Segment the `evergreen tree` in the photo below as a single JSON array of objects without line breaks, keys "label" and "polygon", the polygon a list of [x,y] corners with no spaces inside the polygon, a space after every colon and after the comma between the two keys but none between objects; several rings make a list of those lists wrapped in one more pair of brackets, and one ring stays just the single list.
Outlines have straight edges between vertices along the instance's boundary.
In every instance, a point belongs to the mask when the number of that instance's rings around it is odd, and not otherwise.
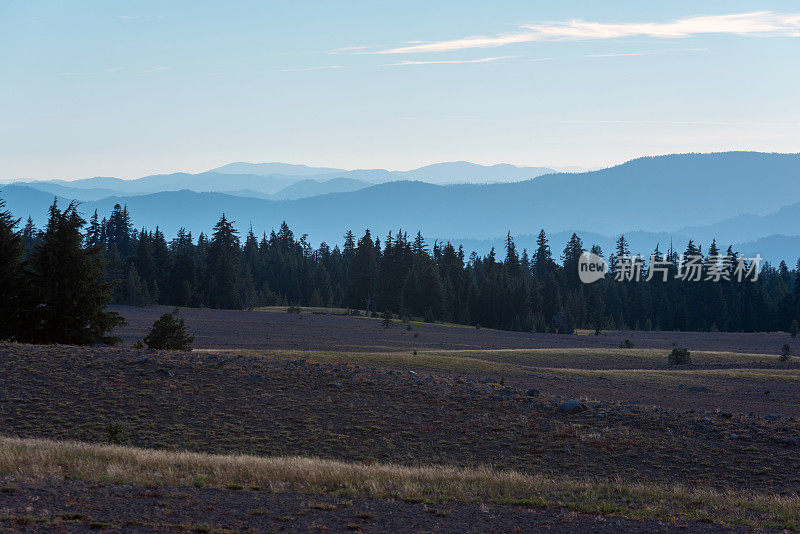
[{"label": "evergreen tree", "polygon": [[239,243],[238,232],[233,225],[233,221],[229,221],[223,214],[215,226],[208,249],[208,302],[212,307],[223,308],[240,308],[243,300],[237,290],[237,277],[239,270]]},{"label": "evergreen tree", "polygon": [[351,264],[351,277],[345,297],[347,306],[358,309],[363,306],[368,312],[374,298],[377,275],[377,262],[374,245],[369,229],[359,241]]},{"label": "evergreen tree", "polygon": [[86,238],[86,247],[97,247],[101,245],[101,228],[96,208],[92,216],[91,216],[89,225],[87,229]]},{"label": "evergreen tree", "polygon": [[533,266],[534,274],[539,280],[543,280],[552,272],[554,264],[552,257],[548,239],[543,228],[537,238],[537,248],[533,257]]},{"label": "evergreen tree", "polygon": [[133,226],[126,205],[123,209],[119,204],[116,203],[106,225],[106,238],[109,245],[114,245],[122,256],[125,258],[129,257],[133,251],[132,240]]},{"label": "evergreen tree", "polygon": [[81,229],[85,222],[77,211],[75,202],[71,203],[64,211],[60,211],[55,201],[49,211],[49,219],[40,243],[28,258],[24,278],[28,292],[24,309],[24,324],[18,337],[23,341],[38,343],[55,343],[83,345],[101,342],[114,342],[107,333],[125,322],[117,313],[105,311],[105,307],[111,299],[111,284],[104,280],[104,261],[101,251],[96,248],[84,249]]},{"label": "evergreen tree", "polygon": [[13,338],[19,323],[19,310],[21,303],[21,260],[24,250],[22,235],[15,231],[20,219],[14,219],[11,213],[3,209],[5,205],[4,201],[0,198],[0,318],[0,340]]}]

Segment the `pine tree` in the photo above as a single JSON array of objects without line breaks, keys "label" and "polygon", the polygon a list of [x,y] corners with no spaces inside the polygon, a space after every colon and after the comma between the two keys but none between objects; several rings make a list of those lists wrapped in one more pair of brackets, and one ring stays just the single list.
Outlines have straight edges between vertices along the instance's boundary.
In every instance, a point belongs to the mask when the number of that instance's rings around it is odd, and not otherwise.
[{"label": "pine tree", "polygon": [[86,238],[86,247],[96,247],[101,245],[101,228],[97,210],[95,209],[87,229]]},{"label": "pine tree", "polygon": [[516,250],[516,246],[514,240],[509,231],[507,234],[505,246],[506,250],[505,265],[510,275],[517,275],[520,267],[520,261]]},{"label": "pine tree", "polygon": [[133,226],[126,205],[123,209],[119,204],[115,204],[106,225],[106,237],[109,245],[114,245],[122,256],[125,258],[129,257],[133,252],[132,241]]},{"label": "pine tree", "polygon": [[353,257],[350,269],[351,274],[345,297],[347,305],[353,308],[359,309],[363,306],[368,312],[374,298],[377,275],[377,260],[375,256],[375,250],[370,231],[366,230],[365,234],[359,241]]},{"label": "pine tree", "polygon": [[14,219],[11,213],[3,209],[5,205],[4,201],[0,198],[0,317],[4,318],[0,323],[0,340],[13,338],[16,332],[20,318],[19,314],[21,302],[21,259],[24,251],[23,240],[16,228],[20,219]]},{"label": "pine tree", "polygon": [[38,242],[39,233],[35,226],[31,217],[29,216],[24,227],[23,226],[22,236],[24,248],[24,257],[28,257]]},{"label": "pine tree", "polygon": [[577,288],[579,285],[579,264],[580,258],[585,249],[581,240],[575,233],[573,233],[562,254],[562,261],[566,279],[570,287]]},{"label": "pine tree", "polygon": [[55,343],[83,345],[101,342],[112,342],[116,339],[107,336],[109,332],[125,322],[117,313],[104,311],[111,298],[111,284],[104,280],[104,261],[101,251],[96,248],[84,249],[81,229],[85,222],[78,213],[74,201],[64,211],[60,211],[55,201],[49,211],[49,219],[40,242],[29,257],[24,274],[25,284],[29,290],[26,296],[24,326],[19,338],[24,341],[36,343]]},{"label": "pine tree", "polygon": [[544,279],[552,272],[554,264],[553,262],[548,240],[544,230],[542,229],[537,238],[537,248],[533,257],[533,268],[535,276],[540,280]]},{"label": "pine tree", "polygon": [[211,241],[208,248],[208,302],[212,307],[223,308],[241,308],[243,298],[238,294],[236,281],[239,270],[239,243],[238,232],[233,225],[233,221],[229,221],[223,214],[214,228]]}]

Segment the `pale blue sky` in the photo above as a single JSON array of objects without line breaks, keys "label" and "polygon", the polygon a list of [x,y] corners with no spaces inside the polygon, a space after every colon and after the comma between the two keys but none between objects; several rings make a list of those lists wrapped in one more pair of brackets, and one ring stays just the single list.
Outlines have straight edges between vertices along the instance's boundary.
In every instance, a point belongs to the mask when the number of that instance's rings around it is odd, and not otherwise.
[{"label": "pale blue sky", "polygon": [[484,163],[601,166],[648,154],[738,149],[800,152],[800,4],[795,1],[527,1],[507,2],[439,1],[368,2],[144,1],[0,1],[0,178],[79,178],[97,175],[133,177],[159,172],[200,171],[233,161],[280,161],[351,168],[407,169],[438,161],[467,160]]}]

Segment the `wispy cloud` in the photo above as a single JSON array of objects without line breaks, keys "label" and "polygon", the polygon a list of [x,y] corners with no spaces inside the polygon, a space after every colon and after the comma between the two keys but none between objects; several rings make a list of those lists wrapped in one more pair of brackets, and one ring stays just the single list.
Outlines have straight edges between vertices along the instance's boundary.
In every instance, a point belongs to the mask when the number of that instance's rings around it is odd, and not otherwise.
[{"label": "wispy cloud", "polygon": [[155,66],[150,68],[138,71],[137,74],[142,75],[150,74],[167,71],[173,68],[169,66]]},{"label": "wispy cloud", "polygon": [[274,69],[269,72],[300,72],[309,71],[326,70],[341,69],[345,67],[341,65],[323,65],[325,66],[302,67],[294,68]]},{"label": "wispy cloud", "polygon": [[517,57],[518,56],[498,56],[496,57],[491,57],[467,60],[444,60],[422,61],[403,61],[396,63],[387,64],[382,66],[404,66],[419,65],[442,64],[459,64],[482,63],[487,63],[500,61],[505,59]]},{"label": "wispy cloud", "polygon": [[592,54],[584,55],[585,58],[606,58],[619,57],[642,56],[657,55],[674,53],[685,52],[704,52],[709,49],[704,48],[687,48],[683,49],[678,49],[656,50],[622,53]]},{"label": "wispy cloud", "polygon": [[344,47],[334,49],[326,50],[322,53],[330,55],[335,55],[348,52],[356,52],[366,50],[370,48],[374,48],[375,47],[363,46],[350,46]]},{"label": "wispy cloud", "polygon": [[93,76],[107,74],[122,73],[120,72],[134,73],[140,76],[171,70],[173,68],[169,66],[155,66],[153,67],[138,70],[132,69],[127,69],[123,67],[112,67],[106,68],[101,71],[86,71],[82,72],[74,71],[63,72],[59,75],[66,76]]},{"label": "wispy cloud", "polygon": [[160,19],[164,17],[160,15],[116,15],[115,18],[123,20],[131,20],[152,19]]},{"label": "wispy cloud", "polygon": [[425,43],[413,42],[404,46],[371,52],[378,54],[398,54],[428,52],[444,52],[477,48],[486,48],[538,41],[608,39],[637,36],[661,38],[682,38],[706,34],[720,34],[762,36],[785,36],[800,37],[800,13],[781,14],[770,11],[757,11],[748,13],[689,17],[669,22],[615,23],[590,22],[577,19],[564,22],[522,25],[522,31],[491,36],[475,36],[452,40]]}]

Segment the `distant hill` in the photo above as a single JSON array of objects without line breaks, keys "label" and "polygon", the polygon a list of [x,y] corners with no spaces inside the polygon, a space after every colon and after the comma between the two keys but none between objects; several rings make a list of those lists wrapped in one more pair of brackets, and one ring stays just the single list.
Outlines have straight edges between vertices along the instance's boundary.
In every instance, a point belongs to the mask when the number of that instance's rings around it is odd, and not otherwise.
[{"label": "distant hill", "polygon": [[500,164],[488,166],[480,165],[463,161],[434,164],[408,171],[396,171],[394,174],[408,180],[416,180],[439,184],[458,183],[477,183],[508,182],[532,179],[545,174],[554,173],[553,169],[542,167],[522,167],[506,164]]},{"label": "distant hill", "polygon": [[373,184],[350,178],[334,178],[328,180],[322,181],[307,179],[296,182],[275,193],[272,198],[278,200],[292,200],[302,198],[310,197],[322,194],[346,192],[357,191]]},{"label": "distant hill", "polygon": [[[48,181],[33,181],[29,182],[16,182],[17,185],[23,185],[61,197],[83,201],[99,200],[111,196],[126,196],[135,194],[137,193],[128,193],[118,190],[106,188],[86,188],[72,187],[59,183]],[[70,182],[64,182],[66,185]]]},{"label": "distant hill", "polygon": [[342,169],[322,167],[313,167],[305,165],[281,163],[255,163],[235,162],[210,170],[210,172],[229,174],[249,174],[265,176],[277,175],[300,176],[308,176],[324,174],[348,172]]},{"label": "distant hill", "polygon": [[744,214],[729,218],[717,223],[701,227],[690,227],[681,229],[680,233],[687,235],[696,235],[698,239],[708,241],[713,238],[723,241],[746,241],[755,240],[763,236],[800,234],[800,203],[796,203],[784,207],[777,211],[763,216],[748,214]]},{"label": "distant hill", "polygon": [[47,182],[70,188],[85,189],[107,188],[125,194],[140,194],[187,189],[200,192],[206,192],[251,190],[260,193],[272,194],[296,182],[298,178],[271,176],[262,176],[250,174],[230,174],[214,172],[206,172],[197,174],[180,173],[153,175],[131,180],[124,180],[116,178],[98,177],[69,181]]},{"label": "distant hill", "polygon": [[245,173],[269,176],[296,176],[311,177],[322,181],[337,178],[349,178],[365,182],[378,183],[401,180],[420,181],[437,184],[507,182],[531,179],[544,174],[555,172],[553,169],[545,167],[520,167],[508,164],[484,165],[461,161],[438,163],[407,171],[389,171],[385,169],[360,169],[348,171],[340,169],[333,169],[276,163],[251,164],[245,163],[237,163],[224,166],[210,171],[222,173]]},{"label": "distant hill", "polygon": [[[209,230],[223,211],[243,229],[251,223],[257,231],[268,231],[286,220],[295,231],[309,234],[313,242],[339,243],[345,229],[360,233],[367,227],[380,237],[401,227],[412,233],[419,229],[427,236],[462,236],[477,240],[495,239],[509,231],[518,236],[535,235],[541,227],[553,234],[582,230],[609,237],[641,230],[646,253],[652,249],[654,236],[666,250],[668,239],[694,238],[706,246],[713,236],[722,244],[747,242],[777,234],[800,233],[800,206],[785,206],[800,197],[800,154],[731,153],[691,154],[640,158],[612,168],[585,173],[544,175],[531,180],[486,185],[472,184],[442,186],[416,181],[388,182],[348,192],[338,192],[291,200],[271,200],[216,193],[198,193],[184,190],[104,199],[83,203],[83,210],[107,213],[115,202],[127,203],[137,226],[160,227],[169,235],[183,225],[196,233]],[[225,175],[206,173],[199,175],[167,175],[137,180],[137,187],[167,186],[177,188],[186,181],[214,183],[224,177],[230,178],[227,190],[250,189],[254,181],[272,179],[250,175]],[[47,193],[42,207],[42,192],[23,186],[3,186],[1,194],[17,217],[44,212],[53,198]],[[563,244],[553,240],[553,251],[558,254]]]}]

